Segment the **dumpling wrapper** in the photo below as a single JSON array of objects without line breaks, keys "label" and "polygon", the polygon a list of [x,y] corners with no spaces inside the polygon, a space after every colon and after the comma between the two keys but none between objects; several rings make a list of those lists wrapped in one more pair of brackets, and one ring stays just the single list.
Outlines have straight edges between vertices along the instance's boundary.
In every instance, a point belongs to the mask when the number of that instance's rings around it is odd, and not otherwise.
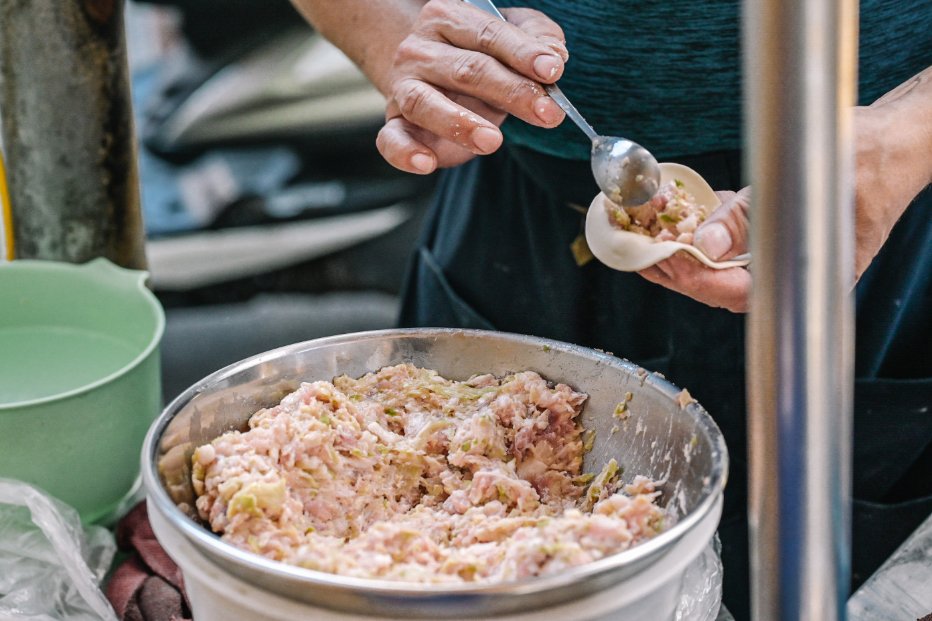
[{"label": "dumpling wrapper", "polygon": [[[714,261],[693,245],[674,241],[658,241],[648,235],[622,230],[613,225],[609,218],[606,202],[611,203],[603,193],[599,193],[592,201],[587,214],[585,230],[586,241],[593,255],[602,263],[616,270],[632,272],[642,270],[668,258],[680,250],[687,252],[709,267],[715,269],[722,269],[747,266],[750,262],[749,257],[738,260]],[[674,163],[660,163],[661,178],[660,186],[678,179],[687,191],[694,197],[697,203],[714,209],[722,204],[712,188],[697,172],[685,165]]]}]

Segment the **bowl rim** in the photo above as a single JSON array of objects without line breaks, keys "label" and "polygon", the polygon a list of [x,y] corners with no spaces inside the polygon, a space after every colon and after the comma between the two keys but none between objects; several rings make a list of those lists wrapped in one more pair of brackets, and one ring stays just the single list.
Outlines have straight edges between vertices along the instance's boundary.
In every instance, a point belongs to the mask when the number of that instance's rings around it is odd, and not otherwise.
[{"label": "bowl rim", "polygon": [[348,590],[360,590],[371,596],[401,597],[422,600],[449,597],[503,595],[528,595],[565,587],[625,565],[632,565],[671,546],[706,516],[714,507],[727,484],[729,457],[723,435],[715,422],[702,406],[694,401],[682,408],[711,439],[713,469],[709,476],[706,495],[689,514],[678,520],[672,527],[653,538],[623,551],[559,573],[500,583],[430,584],[354,577],[308,569],[274,560],[235,547],[184,514],[171,499],[161,482],[157,469],[158,445],[163,433],[176,414],[206,387],[254,366],[294,352],[355,341],[455,336],[501,339],[579,355],[636,373],[644,372],[644,381],[675,400],[682,390],[657,373],[652,373],[627,360],[599,350],[540,337],[488,330],[444,328],[400,328],[349,333],[304,341],[263,352],[227,366],[203,378],[175,398],[152,424],[146,436],[141,454],[143,483],[148,502],[154,502],[170,524],[191,542],[210,552],[213,562],[220,558],[240,566],[245,565],[271,576],[321,587]]},{"label": "bowl rim", "polygon": [[143,270],[134,270],[117,266],[105,258],[100,257],[83,264],[76,264],[58,261],[21,259],[0,265],[0,274],[4,270],[32,269],[42,272],[72,272],[78,277],[99,272],[112,271],[127,281],[127,287],[142,296],[151,312],[154,323],[151,336],[145,347],[133,358],[118,369],[94,381],[75,388],[41,397],[12,402],[0,402],[0,414],[15,410],[20,410],[62,401],[84,394],[111,383],[128,374],[143,363],[159,346],[164,333],[166,320],[164,310],[155,295],[146,285],[150,272]]}]

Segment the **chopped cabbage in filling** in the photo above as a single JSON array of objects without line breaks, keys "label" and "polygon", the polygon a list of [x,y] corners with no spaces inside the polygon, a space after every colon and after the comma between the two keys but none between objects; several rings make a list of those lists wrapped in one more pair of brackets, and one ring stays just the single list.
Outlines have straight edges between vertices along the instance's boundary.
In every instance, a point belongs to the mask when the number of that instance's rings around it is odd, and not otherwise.
[{"label": "chopped cabbage in filling", "polygon": [[696,229],[711,214],[712,208],[697,203],[695,198],[685,189],[680,181],[674,180],[662,186],[654,197],[648,202],[638,206],[625,208],[609,201],[605,202],[611,224],[620,229],[649,236],[659,241],[674,241],[691,244]]},{"label": "chopped cabbage in filling", "polygon": [[331,382],[304,383],[278,405],[252,415],[247,432],[229,432],[196,449],[192,461],[198,513],[228,543],[279,561],[316,570],[350,576],[427,583],[500,582],[550,574],[620,552],[663,531],[666,522],[653,482],[641,476],[622,486],[614,459],[596,476],[581,474],[584,446],[583,429],[577,419],[587,396],[563,384],[552,385],[530,370],[499,378],[483,375],[453,382],[430,370],[403,363],[354,379],[342,375]]}]

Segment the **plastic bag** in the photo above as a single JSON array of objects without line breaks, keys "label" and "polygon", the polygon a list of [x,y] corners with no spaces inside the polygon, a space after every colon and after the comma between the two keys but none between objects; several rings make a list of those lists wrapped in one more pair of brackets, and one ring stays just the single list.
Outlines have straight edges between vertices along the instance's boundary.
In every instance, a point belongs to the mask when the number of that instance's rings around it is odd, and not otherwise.
[{"label": "plastic bag", "polygon": [[0,478],[0,620],[47,621],[86,621],[95,620],[116,621],[117,617],[99,587],[111,564],[116,548],[112,533],[99,526],[83,527],[75,510],[34,487],[18,481]]},{"label": "plastic bag", "polygon": [[714,621],[719,618],[722,598],[723,568],[720,552],[722,548],[717,534],[699,557],[688,566],[683,578],[682,594],[674,617],[675,621]]}]

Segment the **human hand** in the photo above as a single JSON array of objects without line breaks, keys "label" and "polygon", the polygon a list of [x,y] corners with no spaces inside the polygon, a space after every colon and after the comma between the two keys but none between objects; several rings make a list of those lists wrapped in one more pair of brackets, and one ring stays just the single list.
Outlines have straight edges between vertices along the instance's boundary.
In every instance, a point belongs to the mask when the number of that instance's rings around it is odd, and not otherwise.
[{"label": "human hand", "polygon": [[[751,283],[751,275],[748,269],[737,267],[718,270],[706,266],[687,253],[678,252],[669,258],[639,272],[646,279],[713,307],[721,307],[737,313],[748,311]],[[716,193],[722,203],[697,230],[694,239],[694,244],[712,260],[727,260],[746,252],[748,247],[750,188],[746,187],[738,192],[722,191]]]},{"label": "human hand", "polygon": [[460,0],[431,0],[424,5],[411,32],[397,49],[389,75],[386,121],[377,138],[378,149],[385,159],[395,167],[411,173],[428,174],[437,168],[458,165],[479,154],[493,153],[504,139],[498,127],[509,113],[539,127],[555,127],[563,121],[564,113],[546,94],[540,83],[554,83],[561,77],[568,54],[562,29],[538,10],[518,8],[504,10],[505,22]]},{"label": "human hand", "polygon": [[[895,224],[914,198],[932,182],[932,66],[891,91],[871,105],[854,109],[856,170],[855,179],[855,276],[859,279],[888,238]],[[715,271],[680,253],[640,273],[649,280],[715,307],[723,307],[736,312],[747,312],[751,281],[750,272],[741,268]],[[713,259],[726,259],[744,252],[747,246],[749,187],[736,194],[718,192],[724,203],[697,231],[694,243]]]}]

